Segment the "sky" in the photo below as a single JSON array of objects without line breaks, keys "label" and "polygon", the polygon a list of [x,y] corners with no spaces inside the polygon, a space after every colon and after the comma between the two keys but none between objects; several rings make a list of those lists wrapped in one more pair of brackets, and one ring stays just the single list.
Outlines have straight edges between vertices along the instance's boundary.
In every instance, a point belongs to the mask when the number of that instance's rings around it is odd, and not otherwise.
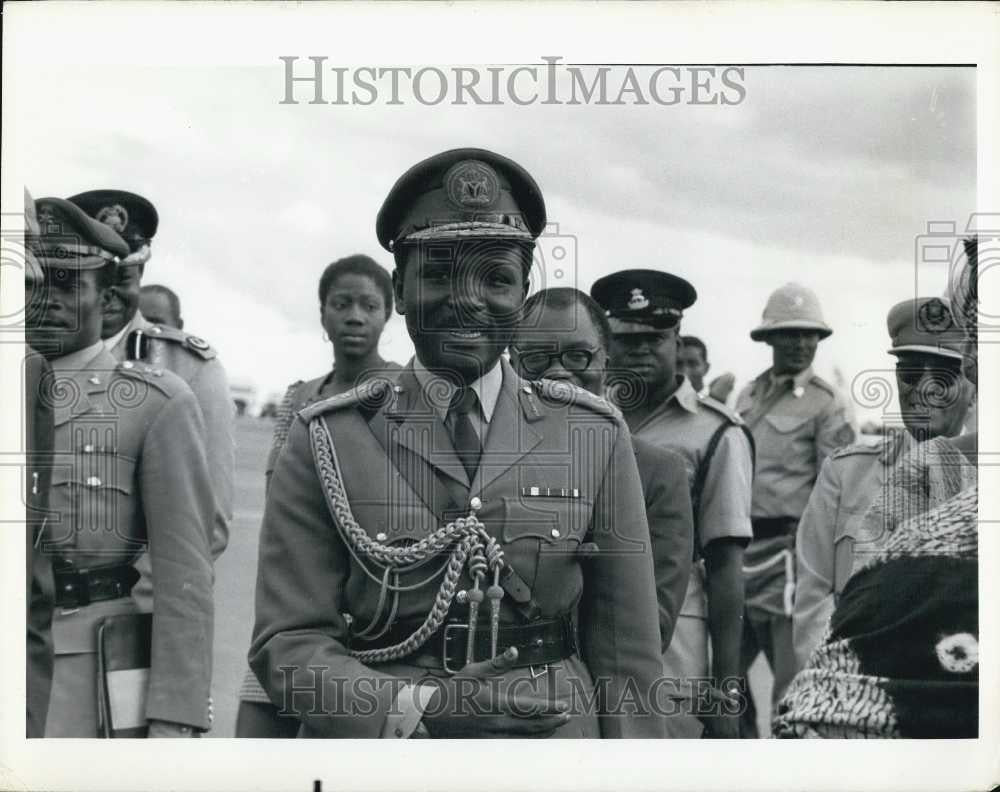
[{"label": "sky", "polygon": [[[375,215],[396,177],[422,158],[455,146],[486,147],[515,159],[533,174],[544,192],[550,226],[540,245],[544,285],[573,285],[587,291],[596,277],[630,266],[663,269],[691,280],[700,295],[681,328],[707,342],[714,374],[731,370],[740,385],[770,365],[769,348],[749,340],[770,292],[791,280],[815,289],[834,335],[819,346],[816,373],[845,385],[892,371],[884,317],[900,299],[945,292],[945,267],[918,261],[928,221],[951,221],[962,232],[976,200],[976,77],[974,68],[748,67],[744,73],[745,99],[731,106],[451,105],[402,104],[342,105],[283,104],[283,67],[138,66],[123,70],[102,66],[46,67],[44,63],[19,76],[17,94],[7,100],[19,120],[11,146],[35,198],[103,187],[129,189],[153,200],[161,219],[144,282],[168,284],[181,297],[185,327],[216,347],[233,383],[254,384],[263,399],[295,379],[316,377],[329,367],[332,352],[322,338],[316,289],[324,265],[347,254],[366,253],[390,269],[393,261],[375,239]],[[382,356],[404,363],[413,352],[401,317],[393,316],[382,339]],[[873,418],[883,407],[861,400],[860,415]],[[562,246],[572,266],[556,265],[551,255]]]}]

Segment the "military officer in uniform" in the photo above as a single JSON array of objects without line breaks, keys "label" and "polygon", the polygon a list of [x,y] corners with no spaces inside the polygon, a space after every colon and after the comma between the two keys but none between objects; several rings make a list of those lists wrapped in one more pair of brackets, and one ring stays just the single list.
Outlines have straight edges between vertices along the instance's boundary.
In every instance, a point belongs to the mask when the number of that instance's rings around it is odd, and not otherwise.
[{"label": "military officer in uniform", "polygon": [[135,693],[129,719],[110,724],[115,730],[148,728],[148,736],[189,736],[210,727],[209,696],[213,625],[212,569],[207,537],[213,508],[201,414],[190,388],[171,372],[130,361],[117,362],[101,343],[102,308],[109,301],[117,261],[128,254],[128,246],[113,230],[91,218],[73,204],[55,197],[37,201],[40,234],[34,242],[44,274],[44,296],[34,305],[28,321],[28,340],[48,358],[56,378],[52,388],[55,456],[50,495],[50,516],[42,549],[54,560],[56,599],[53,629],[55,665],[45,736],[88,737],[98,736],[98,697],[97,630],[106,617],[137,612],[129,593],[138,576],[133,564],[148,546],[158,586],[152,626],[149,677]]},{"label": "military officer in uniform", "polygon": [[[234,411],[225,371],[214,349],[203,339],[179,329],[148,322],[138,309],[142,276],[151,254],[151,242],[158,228],[158,213],[151,202],[139,195],[122,190],[98,189],[74,195],[68,199],[80,207],[90,216],[108,225],[123,237],[131,249],[120,265],[116,283],[105,315],[102,336],[108,349],[117,360],[141,360],[156,368],[164,368],[180,376],[195,394],[204,419],[207,452],[216,507],[210,536],[213,558],[218,558],[227,546],[233,510],[235,462]],[[137,598],[148,608],[148,561],[142,560],[139,566],[145,577],[136,590]]]},{"label": "military officer in uniform", "polygon": [[853,444],[834,451],[823,464],[796,532],[796,585],[793,616],[793,638],[797,668],[803,668],[813,650],[820,642],[836,602],[855,565],[855,557],[863,564],[865,550],[880,538],[866,535],[862,529],[862,518],[876,499],[883,496],[883,485],[896,460],[916,443],[935,437],[957,437],[960,433],[975,388],[962,374],[964,336],[953,320],[949,305],[936,297],[905,300],[892,307],[886,320],[892,345],[888,353],[897,357],[896,376],[904,431],[892,430],[877,445]]},{"label": "military officer in uniform", "polygon": [[[24,370],[26,478],[25,506],[27,527],[26,538],[26,736],[30,738],[44,736],[53,668],[51,625],[54,602],[54,586],[51,560],[41,549],[42,534],[48,514],[48,496],[51,477],[51,458],[54,428],[51,393],[52,377],[51,368],[45,358],[26,344],[25,349]],[[35,255],[25,247],[25,304],[30,307],[41,299],[44,276]],[[25,190],[26,237],[37,238],[39,229],[35,215],[33,198]]]},{"label": "military officer in uniform", "polygon": [[[699,398],[691,384],[678,370],[679,326],[683,311],[696,301],[695,287],[679,277],[655,270],[624,270],[596,280],[590,293],[605,310],[612,328],[611,365],[622,379],[613,395],[635,437],[678,452],[684,458],[693,506],[697,557],[673,638],[662,659],[666,676],[677,680],[678,711],[666,720],[670,737],[700,737],[708,724],[708,737],[736,737],[741,683],[739,677],[740,621],[743,605],[742,554],[750,535],[749,513],[753,458],[751,443],[735,413],[709,397]],[[703,689],[710,678],[711,688]]]},{"label": "military officer in uniform", "polygon": [[[611,329],[605,313],[588,294],[571,288],[549,288],[533,294],[525,304],[523,321],[511,346],[511,360],[518,374],[531,381],[542,378],[573,384],[603,398],[605,393],[608,348],[611,341]],[[678,454],[633,436],[636,459],[642,481],[647,520],[650,529],[660,618],[661,651],[665,652],[670,643],[687,589],[692,564],[693,542],[693,521],[684,460]]]},{"label": "military officer in uniform", "polygon": [[546,224],[540,188],[521,166],[495,152],[462,148],[428,158],[407,171],[389,191],[376,223],[378,239],[395,257],[394,287],[398,311],[404,315],[417,355],[394,382],[374,382],[303,409],[293,423],[271,480],[261,534],[251,666],[273,702],[301,718],[300,736],[339,737],[475,736],[660,737],[663,733],[656,692],[660,669],[656,598],[640,482],[627,428],[610,405],[586,392],[558,384],[522,380],[501,356],[521,316],[535,240]]},{"label": "military officer in uniform", "polygon": [[[774,364],[747,385],[738,397],[736,408],[753,433],[757,450],[752,509],[753,539],[745,557],[746,599],[742,665],[744,674],[762,650],[774,675],[772,703],[777,704],[795,672],[791,619],[794,589],[794,544],[796,529],[823,462],[836,448],[852,443],[856,435],[846,415],[844,402],[831,385],[813,373],[812,366],[819,342],[834,332],[825,323],[816,294],[801,285],[790,283],[776,290],[766,303],[761,324],[750,333],[751,339],[770,345]],[[749,707],[743,721],[744,736],[756,735],[756,727]]]}]

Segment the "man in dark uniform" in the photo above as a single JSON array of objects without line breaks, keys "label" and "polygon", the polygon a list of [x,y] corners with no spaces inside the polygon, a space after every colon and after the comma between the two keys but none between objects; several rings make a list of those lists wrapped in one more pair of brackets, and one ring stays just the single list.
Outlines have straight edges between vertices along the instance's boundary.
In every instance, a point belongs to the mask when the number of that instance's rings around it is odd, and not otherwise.
[{"label": "man in dark uniform", "polygon": [[[213,503],[203,442],[204,428],[195,397],[183,381],[168,371],[112,358],[101,341],[102,310],[109,299],[117,261],[128,253],[128,247],[113,230],[94,220],[69,201],[48,197],[37,202],[40,235],[33,241],[44,275],[43,297],[34,304],[28,318],[27,340],[47,357],[54,373],[54,459],[50,497],[51,516],[44,534],[43,549],[54,561],[57,606],[52,623],[55,665],[45,736],[98,737],[100,724],[99,689],[107,690],[112,730],[168,737],[190,736],[210,727],[209,688],[212,652],[212,570],[207,538]],[[138,575],[133,564],[148,545],[157,582],[147,676],[135,665],[135,673],[108,672],[99,679],[99,629],[109,617],[135,614],[138,608],[129,595]]]},{"label": "man in dark uniform", "polygon": [[[89,215],[115,230],[129,244],[129,254],[121,261],[111,299],[105,312],[102,334],[106,347],[117,360],[141,360],[156,368],[165,368],[183,379],[196,397],[204,419],[207,451],[213,490],[217,504],[210,537],[213,558],[218,558],[227,546],[233,511],[235,463],[234,412],[225,370],[214,349],[203,339],[179,329],[149,322],[139,310],[141,281],[151,254],[151,242],[158,229],[158,214],[153,204],[142,196],[124,190],[98,189],[74,195],[68,199]],[[142,559],[138,565],[144,576],[134,593],[145,609],[149,606],[148,560]]]},{"label": "man in dark uniform", "polygon": [[[753,462],[751,446],[738,417],[711,397],[699,398],[690,382],[678,371],[677,358],[680,347],[679,325],[685,309],[696,301],[695,287],[679,277],[655,270],[623,270],[595,281],[590,294],[607,312],[612,330],[611,364],[621,381],[612,393],[634,436],[680,453],[685,462],[692,499],[698,556],[673,638],[663,658],[666,675],[680,681],[680,710],[666,720],[669,735],[680,738],[702,736],[704,725],[710,725],[709,737],[736,737],[740,690],[739,657],[743,586],[741,572],[743,550],[750,536],[749,512]],[[699,701],[710,697],[714,705],[705,713]],[[710,690],[699,689],[707,678],[713,680]]]},{"label": "man in dark uniform", "polygon": [[[27,662],[26,695],[26,736],[30,738],[44,736],[53,668],[51,625],[54,602],[54,586],[51,560],[41,551],[41,538],[47,516],[53,442],[53,418],[51,388],[51,368],[45,359],[27,345],[25,349],[24,369],[26,480],[25,504],[27,529],[26,570],[26,640]],[[40,299],[44,278],[40,265],[32,252],[25,247],[25,302],[27,306]],[[37,237],[39,232],[32,197],[25,190],[26,237]]]},{"label": "man in dark uniform", "polygon": [[[546,379],[573,384],[603,398],[606,386],[607,352],[611,339],[610,325],[601,308],[586,293],[570,288],[551,288],[533,294],[525,304],[523,321],[511,346],[511,360],[518,374],[529,380]],[[693,522],[684,460],[677,454],[633,436],[636,459],[642,481],[647,520],[650,528],[660,617],[661,651],[667,652],[686,592],[692,564],[693,540]]]},{"label": "man in dark uniform", "polygon": [[664,718],[653,709],[660,666],[656,595],[640,481],[628,432],[614,408],[585,391],[552,383],[524,381],[501,356],[521,317],[534,241],[546,224],[543,197],[533,178],[515,162],[486,150],[464,149],[445,152],[415,165],[392,187],[376,221],[379,240],[395,257],[394,284],[398,311],[404,315],[417,355],[394,382],[373,383],[302,410],[291,428],[271,480],[261,535],[251,666],[273,701],[302,719],[301,736],[342,737],[473,736],[660,737]]}]

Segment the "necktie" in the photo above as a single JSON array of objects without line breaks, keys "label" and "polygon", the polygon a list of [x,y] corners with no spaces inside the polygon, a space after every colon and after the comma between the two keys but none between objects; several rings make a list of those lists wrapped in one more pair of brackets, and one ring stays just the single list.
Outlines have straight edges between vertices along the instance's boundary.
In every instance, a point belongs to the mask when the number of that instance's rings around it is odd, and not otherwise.
[{"label": "necktie", "polygon": [[448,415],[453,443],[459,457],[467,471],[470,482],[474,479],[479,463],[482,449],[479,436],[471,420],[470,413],[478,409],[478,398],[471,388],[463,387],[456,390],[451,399]]}]

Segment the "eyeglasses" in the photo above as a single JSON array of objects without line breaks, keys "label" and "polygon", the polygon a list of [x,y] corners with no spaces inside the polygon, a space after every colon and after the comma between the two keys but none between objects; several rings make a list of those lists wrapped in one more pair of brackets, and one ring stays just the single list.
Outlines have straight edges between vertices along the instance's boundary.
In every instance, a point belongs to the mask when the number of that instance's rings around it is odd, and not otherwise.
[{"label": "eyeglasses", "polygon": [[520,365],[525,371],[534,376],[539,376],[551,367],[551,361],[557,358],[564,369],[571,372],[578,372],[586,370],[590,365],[597,350],[580,348],[576,349],[569,349],[555,352],[541,351],[523,352],[511,346],[511,351],[515,354]]},{"label": "eyeglasses", "polygon": [[941,387],[950,388],[957,384],[961,376],[961,365],[958,361],[953,365],[945,364],[938,362],[927,362],[922,365],[915,365],[910,360],[905,364],[897,364],[896,369],[897,377],[900,383],[908,387],[915,387],[924,379],[925,375],[930,375],[931,381]]}]

